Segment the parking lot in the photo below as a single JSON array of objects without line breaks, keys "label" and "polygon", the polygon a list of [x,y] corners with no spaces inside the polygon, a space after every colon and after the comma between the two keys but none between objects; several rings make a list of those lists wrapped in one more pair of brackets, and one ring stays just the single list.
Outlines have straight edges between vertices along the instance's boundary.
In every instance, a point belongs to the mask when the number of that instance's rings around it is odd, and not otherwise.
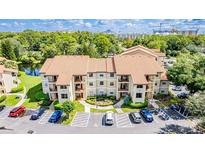
[{"label": "parking lot", "polygon": [[52,124],[48,122],[49,117],[52,115],[53,111],[47,110],[39,119],[34,121],[30,120],[30,117],[34,110],[28,110],[21,116],[17,118],[12,118],[8,117],[9,112],[12,108],[7,106],[0,114],[0,129],[0,133],[26,133],[30,130],[32,130],[36,133],[94,133],[137,133],[142,134],[149,133],[160,133],[164,129],[164,131],[166,127],[174,125],[176,127],[193,129],[193,133],[195,130],[192,128],[196,125],[189,120],[186,119],[182,116],[176,112],[169,109],[163,110],[170,116],[169,120],[163,120],[157,115],[153,114],[154,121],[151,123],[147,123],[142,117],[142,122],[139,124],[135,124],[130,117],[128,113],[114,113],[114,124],[111,126],[105,126],[105,113],[95,113],[77,112],[73,120],[70,125],[65,125],[61,124],[61,120],[56,124]]}]

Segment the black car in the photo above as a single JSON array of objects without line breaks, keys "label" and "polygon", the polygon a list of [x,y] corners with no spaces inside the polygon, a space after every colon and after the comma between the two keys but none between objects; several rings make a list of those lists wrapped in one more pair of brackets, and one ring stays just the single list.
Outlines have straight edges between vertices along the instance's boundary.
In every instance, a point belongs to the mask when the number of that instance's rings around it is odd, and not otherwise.
[{"label": "black car", "polygon": [[2,111],[5,107],[5,105],[0,105],[0,111]]},{"label": "black car", "polygon": [[45,109],[43,108],[41,108],[39,109],[32,114],[30,119],[32,120],[36,120],[44,113]]}]

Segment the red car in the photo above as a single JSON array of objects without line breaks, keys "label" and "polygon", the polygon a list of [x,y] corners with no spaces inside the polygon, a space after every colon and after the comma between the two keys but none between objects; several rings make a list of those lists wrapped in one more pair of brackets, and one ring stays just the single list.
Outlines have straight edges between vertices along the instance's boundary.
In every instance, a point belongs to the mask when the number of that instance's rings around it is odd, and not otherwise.
[{"label": "red car", "polygon": [[9,117],[17,117],[22,114],[25,110],[26,108],[23,106],[19,106],[21,107],[17,107],[11,110],[9,114]]}]

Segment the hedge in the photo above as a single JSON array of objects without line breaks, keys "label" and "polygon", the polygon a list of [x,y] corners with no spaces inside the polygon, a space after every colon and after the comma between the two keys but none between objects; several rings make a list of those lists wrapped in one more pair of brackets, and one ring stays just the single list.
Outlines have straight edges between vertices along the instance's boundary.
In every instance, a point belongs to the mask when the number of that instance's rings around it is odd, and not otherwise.
[{"label": "hedge", "polygon": [[88,104],[95,105],[95,100],[90,99],[86,99],[88,100],[85,100]]},{"label": "hedge", "polygon": [[144,108],[148,106],[148,101],[146,100],[145,102],[139,103],[133,103],[132,101],[128,102],[128,104],[127,105],[133,108]]},{"label": "hedge", "polygon": [[63,108],[63,104],[58,102],[59,101],[54,101],[53,103],[55,110],[62,110]]},{"label": "hedge", "polygon": [[4,101],[7,97],[8,96],[4,95],[0,97],[0,103]]},{"label": "hedge", "polygon": [[21,83],[16,87],[11,89],[12,94],[13,93],[16,93],[24,90],[24,85],[25,84]]}]

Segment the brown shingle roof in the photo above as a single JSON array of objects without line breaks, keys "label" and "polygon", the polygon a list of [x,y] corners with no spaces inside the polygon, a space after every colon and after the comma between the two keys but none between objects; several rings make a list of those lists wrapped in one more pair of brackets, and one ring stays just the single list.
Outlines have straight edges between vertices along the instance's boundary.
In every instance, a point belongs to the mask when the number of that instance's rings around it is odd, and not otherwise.
[{"label": "brown shingle roof", "polygon": [[4,65],[0,65],[0,73],[2,73],[6,71],[9,72],[13,72],[17,73],[18,71],[19,70],[9,68],[5,68],[5,66]]},{"label": "brown shingle roof", "polygon": [[114,59],[115,64],[116,68],[116,73],[122,75],[131,75],[132,79],[134,84],[147,84],[147,81],[145,75],[156,75],[158,71],[159,72],[164,72],[164,70],[153,58],[145,57],[147,56],[129,55],[123,55],[119,56],[115,56]]},{"label": "brown shingle roof", "polygon": [[165,56],[165,54],[159,51],[161,50],[157,49],[151,49],[138,45],[133,47],[132,47],[125,50],[121,55],[133,55],[137,53],[138,54],[145,54],[150,56],[157,57]]},{"label": "brown shingle roof", "polygon": [[152,56],[145,56],[142,54],[127,55],[121,54],[123,55],[117,55],[112,58],[106,58],[102,59],[90,58],[87,56],[57,56],[51,59],[47,59],[43,66],[42,67],[40,72],[45,74],[48,75],[55,75],[59,76],[57,80],[57,85],[69,85],[73,75],[85,75],[89,72],[115,72],[120,75],[131,75],[134,84],[147,84],[147,81],[145,75],[153,75],[158,73],[156,72],[164,72],[164,69],[159,65],[155,59],[155,56],[150,55]]}]

